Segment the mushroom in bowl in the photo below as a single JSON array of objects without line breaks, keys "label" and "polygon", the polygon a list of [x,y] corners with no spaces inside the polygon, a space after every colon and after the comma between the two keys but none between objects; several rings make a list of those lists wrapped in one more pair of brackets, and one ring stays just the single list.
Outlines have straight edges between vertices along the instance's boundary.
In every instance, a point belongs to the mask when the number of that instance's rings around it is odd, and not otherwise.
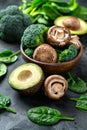
[{"label": "mushroom in bowl", "polygon": [[[47,40],[42,43],[42,41],[39,46],[33,47],[28,47],[29,50],[33,50],[31,55],[30,56],[26,54],[25,49],[26,51],[26,46],[24,46],[21,42],[20,50],[21,48],[21,53],[23,58],[26,62],[30,62],[35,63],[42,67],[43,71],[49,74],[61,73],[66,72],[71,69],[78,63],[82,56],[83,52],[83,47],[81,42],[80,41],[78,36],[72,36],[69,31],[69,30],[64,27],[54,26],[53,26],[49,28],[46,33],[45,36],[47,35]],[[64,60],[59,60],[62,59]],[[67,58],[68,56],[68,60]]]}]

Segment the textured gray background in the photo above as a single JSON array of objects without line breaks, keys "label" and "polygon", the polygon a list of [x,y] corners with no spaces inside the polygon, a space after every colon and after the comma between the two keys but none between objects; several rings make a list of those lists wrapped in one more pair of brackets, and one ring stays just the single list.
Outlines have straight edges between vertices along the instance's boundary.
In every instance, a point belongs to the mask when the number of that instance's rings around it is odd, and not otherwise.
[{"label": "textured gray background", "polygon": [[[86,112],[82,112],[76,109],[75,107],[75,103],[66,99],[70,98],[68,97],[73,97],[77,96],[78,97],[79,95],[73,93],[68,91],[65,97],[59,101],[53,101],[48,99],[43,93],[44,92],[39,93],[33,97],[26,97],[22,96],[11,88],[8,83],[8,77],[12,70],[22,64],[25,63],[20,55],[19,58],[14,64],[8,65],[8,72],[7,74],[1,82],[0,80],[0,93],[10,97],[12,102],[11,105],[11,107],[17,110],[17,114],[13,114],[8,112],[0,113],[0,130],[50,130],[87,130],[87,114]],[[61,121],[57,124],[52,126],[45,127],[47,126],[40,126],[31,122],[27,117],[27,111],[28,109],[36,106],[40,106],[41,105],[46,105],[60,110],[64,115],[74,117],[75,119],[75,121]],[[85,36],[81,36],[80,38],[82,42],[84,47],[84,51],[83,56],[81,60],[77,66],[71,70],[73,74],[79,76],[85,80],[87,83],[87,35],[83,35]],[[1,51],[5,49],[10,49],[14,51],[18,50],[20,46],[18,43],[12,44],[10,44],[0,40],[0,51]],[[19,0],[0,0],[0,8],[4,8],[9,5],[16,4],[18,5],[22,2]],[[83,5],[87,7],[87,1],[85,0],[78,0],[79,4]]]}]

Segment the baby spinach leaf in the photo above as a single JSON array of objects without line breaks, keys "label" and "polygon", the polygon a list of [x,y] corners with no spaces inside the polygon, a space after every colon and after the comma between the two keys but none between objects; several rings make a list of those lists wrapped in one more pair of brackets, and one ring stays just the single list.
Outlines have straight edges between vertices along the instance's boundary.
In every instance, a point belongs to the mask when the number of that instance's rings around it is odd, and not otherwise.
[{"label": "baby spinach leaf", "polygon": [[12,54],[12,51],[10,50],[5,50],[1,52],[0,53],[0,57],[3,57],[8,56]]},{"label": "baby spinach leaf", "polygon": [[17,54],[21,53],[20,52],[20,50],[16,51],[18,52],[12,53],[10,55],[10,51],[9,50],[9,55],[5,55],[5,52],[3,56],[0,56],[0,62],[7,63],[12,63],[16,61],[18,57]]},{"label": "baby spinach leaf", "polygon": [[0,77],[6,74],[7,70],[7,66],[3,63],[0,63]]},{"label": "baby spinach leaf", "polygon": [[84,80],[83,80],[79,77],[74,77],[69,73],[68,72],[69,76],[69,77],[67,81],[68,81],[69,89],[74,92],[77,93],[83,93],[87,91],[87,85]]},{"label": "baby spinach leaf", "polygon": [[10,98],[7,97],[1,94],[0,95],[0,110],[4,109],[10,112],[15,113],[17,112],[13,109],[8,107],[7,104],[8,106],[11,102]]},{"label": "baby spinach leaf", "polygon": [[70,100],[76,101],[76,106],[74,106],[80,110],[85,111],[87,111],[87,92],[86,94],[82,94],[79,98],[70,98]]},{"label": "baby spinach leaf", "polygon": [[52,125],[60,121],[61,120],[74,120],[74,118],[64,116],[60,113],[61,112],[57,110],[46,106],[41,106],[33,108],[32,108],[28,110],[28,117],[31,121],[40,125]]}]

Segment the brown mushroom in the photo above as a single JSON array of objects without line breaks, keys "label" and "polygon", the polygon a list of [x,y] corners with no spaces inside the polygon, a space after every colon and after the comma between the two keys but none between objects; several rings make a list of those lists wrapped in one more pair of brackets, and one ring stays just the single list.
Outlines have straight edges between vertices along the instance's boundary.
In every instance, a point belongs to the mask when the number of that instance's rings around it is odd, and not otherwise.
[{"label": "brown mushroom", "polygon": [[69,17],[65,19],[64,18],[63,24],[65,27],[71,30],[75,31],[79,29],[80,27],[80,22],[78,18],[74,17]]},{"label": "brown mushroom", "polygon": [[57,25],[50,27],[47,33],[47,39],[50,44],[54,46],[61,47],[65,46],[68,42],[70,39],[70,33],[68,29],[64,27],[56,26]]},{"label": "brown mushroom", "polygon": [[56,63],[57,61],[57,53],[54,48],[49,45],[44,43],[44,44],[39,45],[34,51],[33,55],[33,59],[37,60],[38,61],[49,63]]},{"label": "brown mushroom", "polygon": [[64,96],[64,95],[68,88],[68,84],[65,78],[59,75],[52,75],[48,77],[47,77],[44,83],[45,93],[49,98],[57,100]]},{"label": "brown mushroom", "polygon": [[74,44],[78,50],[80,49],[81,45],[81,43],[78,36],[76,35],[72,35],[71,37],[71,41],[70,39],[69,44]]}]

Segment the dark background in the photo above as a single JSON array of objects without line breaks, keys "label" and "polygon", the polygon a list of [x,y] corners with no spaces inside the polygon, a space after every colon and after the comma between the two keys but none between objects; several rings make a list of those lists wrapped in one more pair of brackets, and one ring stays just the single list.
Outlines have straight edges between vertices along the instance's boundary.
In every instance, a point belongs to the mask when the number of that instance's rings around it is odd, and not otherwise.
[{"label": "dark background", "polygon": [[[73,92],[68,91],[65,96],[64,98],[59,101],[53,101],[49,99],[42,93],[38,93],[37,95],[30,97],[26,97],[22,96],[11,88],[8,83],[8,79],[9,75],[13,69],[24,63],[25,63],[20,55],[17,61],[17,62],[14,63],[10,65],[8,65],[8,71],[5,77],[0,82],[0,93],[10,97],[12,102],[10,106],[15,109],[17,110],[17,114],[13,114],[8,112],[0,113],[0,130],[87,130],[87,114],[86,112],[82,112],[76,109],[75,106],[75,102],[67,100],[67,98],[72,97],[76,97],[80,96],[80,95],[72,93]],[[27,117],[27,111],[28,109],[36,106],[40,106],[41,105],[46,105],[60,110],[62,114],[66,116],[70,116],[75,118],[75,121],[61,121],[57,124],[52,126],[40,126],[31,122]],[[84,49],[83,57],[82,58],[78,65],[70,71],[73,73],[73,74],[80,77],[87,82],[87,35],[83,35],[85,36],[80,36]],[[17,43],[11,44],[5,42],[0,40],[0,51],[4,50],[5,49],[10,49],[14,51],[16,51],[20,48],[20,44]],[[0,9],[7,7],[8,5],[12,5],[14,4],[19,5],[21,2],[21,0],[0,0]],[[78,0],[78,3],[87,7],[87,1],[85,0]]]}]

